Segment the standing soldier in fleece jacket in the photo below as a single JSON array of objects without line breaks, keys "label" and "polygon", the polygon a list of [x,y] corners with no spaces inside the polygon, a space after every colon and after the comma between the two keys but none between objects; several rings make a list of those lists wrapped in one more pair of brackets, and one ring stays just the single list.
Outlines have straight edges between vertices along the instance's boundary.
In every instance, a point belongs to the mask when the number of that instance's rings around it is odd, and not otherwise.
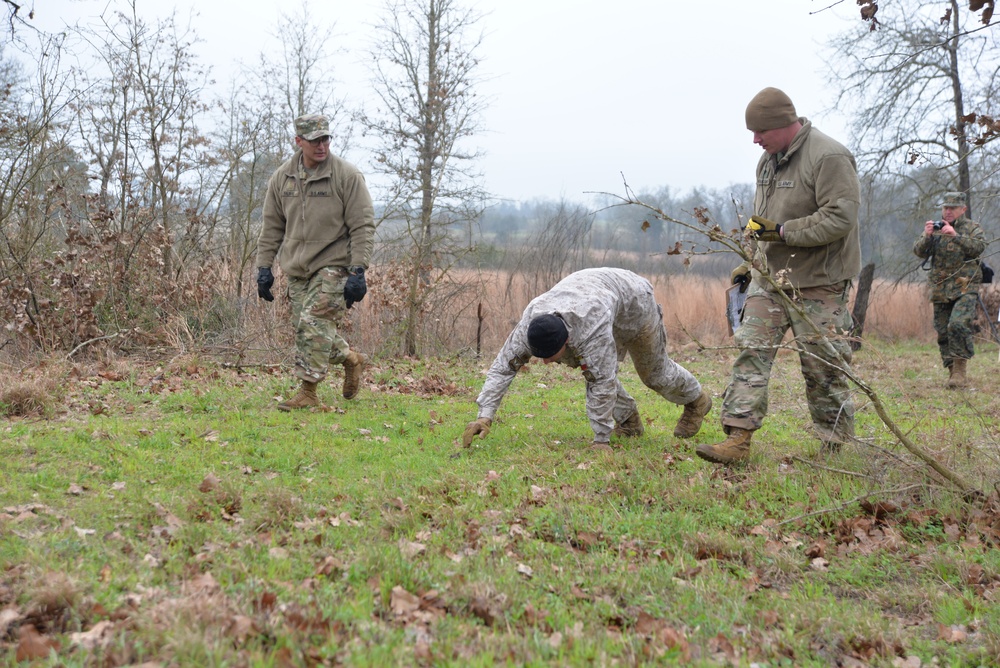
[{"label": "standing soldier in fleece jacket", "polygon": [[336,329],[351,304],[364,298],[367,291],[365,276],[372,252],[374,236],[373,204],[363,176],[356,167],[329,152],[330,138],[329,122],[326,116],[313,114],[301,116],[294,120],[296,151],[290,159],[279,167],[269,181],[263,212],[263,224],[258,241],[258,296],[268,301],[274,300],[271,291],[274,279],[271,269],[275,256],[288,279],[288,296],[291,302],[296,344],[295,374],[301,381],[301,388],[294,397],[279,404],[277,408],[287,411],[320,405],[315,388],[326,377],[330,364],[342,364],[345,368],[342,395],[349,400],[357,394],[366,357],[352,350]]},{"label": "standing soldier in fleece jacket", "polygon": [[468,447],[476,435],[486,436],[503,397],[519,369],[533,356],[547,364],[554,362],[580,369],[586,381],[586,410],[594,435],[593,446],[598,449],[610,449],[610,436],[639,436],[645,430],[635,401],[617,379],[618,366],[628,352],[642,382],[670,402],[684,406],[684,411],[674,430],[675,437],[686,438],[696,435],[713,402],[692,374],[669,358],[661,307],[656,303],[651,283],[632,272],[613,268],[594,268],[571,273],[550,290],[531,301],[490,368],[483,388],[477,400],[479,407],[478,418],[467,425],[463,435],[463,445]]},{"label": "standing soldier in fleece jacket", "polygon": [[[846,302],[853,278],[860,272],[861,258],[858,223],[860,189],[854,157],[844,146],[816,129],[806,118],[798,116],[790,98],[777,88],[764,88],[750,101],[745,112],[746,126],[753,134],[753,141],[764,150],[757,165],[754,213],[744,231],[757,239],[752,283],[750,266],[743,264],[730,274],[734,283],[750,284],[742,322],[734,337],[741,351],[733,366],[731,381],[724,395],[721,419],[727,438],[718,444],[700,444],[695,452],[705,460],[725,464],[746,458],[749,454],[752,433],[761,427],[768,405],[768,383],[775,356],[786,332],[791,328],[799,355],[810,415],[817,436],[829,451],[854,438],[854,408],[843,365],[851,362],[852,352],[847,336],[854,324]],[[763,267],[778,285],[776,287],[759,275]],[[778,294],[779,289],[796,305],[788,308]]]}]

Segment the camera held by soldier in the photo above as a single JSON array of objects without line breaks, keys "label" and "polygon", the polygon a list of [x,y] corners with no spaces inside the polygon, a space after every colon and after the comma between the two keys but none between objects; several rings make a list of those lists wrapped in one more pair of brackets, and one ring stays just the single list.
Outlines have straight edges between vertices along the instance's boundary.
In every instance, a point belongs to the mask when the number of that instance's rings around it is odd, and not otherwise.
[{"label": "camera held by soldier", "polygon": [[933,223],[933,227],[934,231],[940,231],[946,225],[946,221],[940,220]]}]

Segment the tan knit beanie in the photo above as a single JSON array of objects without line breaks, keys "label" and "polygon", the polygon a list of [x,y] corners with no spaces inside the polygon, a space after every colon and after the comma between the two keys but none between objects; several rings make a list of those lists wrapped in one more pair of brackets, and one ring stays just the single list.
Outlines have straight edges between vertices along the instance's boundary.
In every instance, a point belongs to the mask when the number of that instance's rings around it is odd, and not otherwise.
[{"label": "tan knit beanie", "polygon": [[799,119],[791,99],[784,92],[776,88],[768,87],[757,93],[747,106],[745,114],[747,128],[754,132],[761,132],[786,127],[793,124]]}]

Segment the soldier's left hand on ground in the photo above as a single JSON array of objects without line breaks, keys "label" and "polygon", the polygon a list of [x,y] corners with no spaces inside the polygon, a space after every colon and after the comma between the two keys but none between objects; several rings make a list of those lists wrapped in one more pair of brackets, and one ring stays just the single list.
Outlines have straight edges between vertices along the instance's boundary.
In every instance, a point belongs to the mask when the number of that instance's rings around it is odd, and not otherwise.
[{"label": "soldier's left hand on ground", "polygon": [[492,421],[490,418],[480,418],[467,424],[462,439],[463,447],[469,447],[477,433],[483,439],[489,434]]}]

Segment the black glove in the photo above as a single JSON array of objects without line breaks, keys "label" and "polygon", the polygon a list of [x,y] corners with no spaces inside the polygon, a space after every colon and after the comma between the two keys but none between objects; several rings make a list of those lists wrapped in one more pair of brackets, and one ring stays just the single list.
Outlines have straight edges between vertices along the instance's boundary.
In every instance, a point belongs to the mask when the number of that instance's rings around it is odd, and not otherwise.
[{"label": "black glove", "polygon": [[344,292],[344,296],[347,308],[350,309],[354,303],[362,300],[367,292],[367,288],[365,278],[365,269],[361,266],[355,266],[348,269],[350,274],[345,284]]},{"label": "black glove", "polygon": [[742,293],[747,291],[751,278],[751,268],[749,262],[744,262],[731,272],[731,283],[741,286],[739,290]]},{"label": "black glove", "polygon": [[274,277],[269,267],[258,267],[257,285],[258,297],[270,302],[274,300],[274,297],[270,290],[274,283]]}]

